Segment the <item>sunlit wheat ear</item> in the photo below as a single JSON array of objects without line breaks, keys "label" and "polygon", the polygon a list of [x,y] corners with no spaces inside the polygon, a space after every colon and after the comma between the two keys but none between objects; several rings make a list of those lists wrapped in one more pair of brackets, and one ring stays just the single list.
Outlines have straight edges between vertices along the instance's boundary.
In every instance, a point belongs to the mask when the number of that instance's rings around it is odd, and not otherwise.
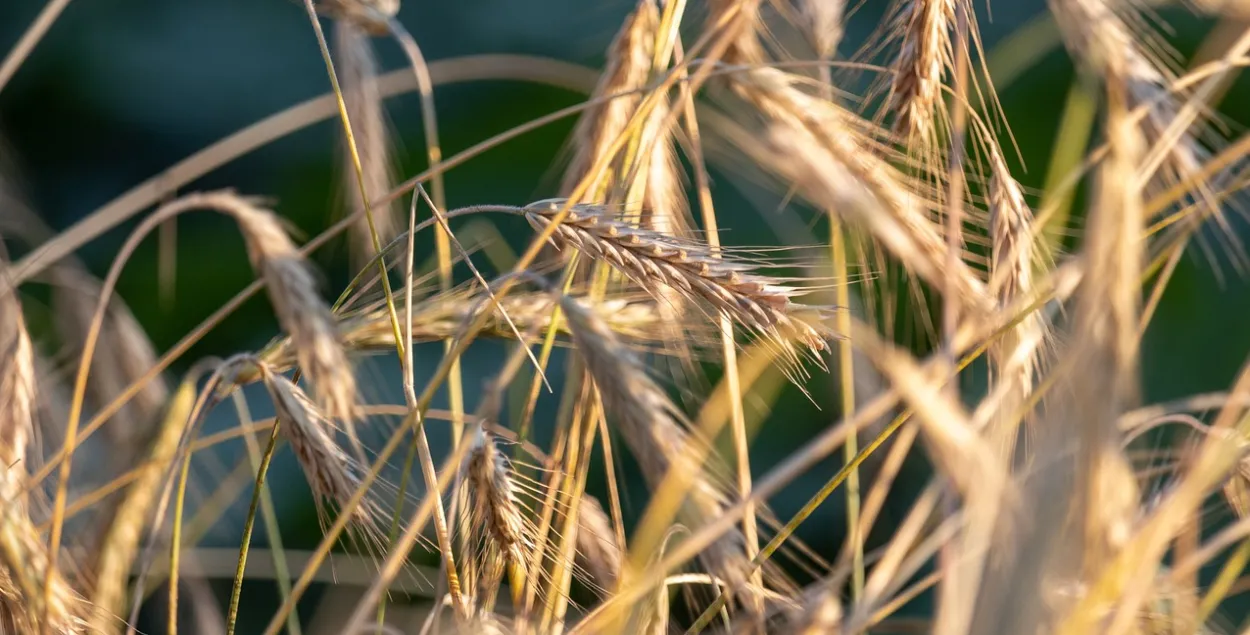
[{"label": "sunlit wheat ear", "polygon": [[313,386],[319,408],[333,419],[349,422],[355,418],[357,411],[357,386],[352,366],[339,340],[329,308],[318,293],[315,279],[308,263],[297,251],[274,214],[238,197],[227,197],[222,204],[238,221],[244,233],[253,267],[261,273],[267,285],[270,298],[279,323],[292,340],[300,368]]},{"label": "sunlit wheat ear", "polygon": [[[802,292],[786,286],[780,280],[759,274],[757,266],[723,252],[718,259],[708,245],[692,240],[684,240],[633,227],[615,218],[603,207],[579,206],[556,229],[551,241],[559,248],[573,247],[590,257],[608,263],[653,295],[665,287],[676,290],[688,301],[711,307],[728,315],[741,325],[783,342],[793,338],[814,352],[824,350],[829,335],[798,316],[802,308],[789,300]],[[544,229],[560,207],[554,204],[528,207],[526,217],[536,229]]]},{"label": "sunlit wheat ear", "polygon": [[[91,365],[87,387],[98,408],[107,405],[156,365],[157,357],[151,341],[126,304],[114,296],[109,301]],[[54,282],[52,300],[58,331],[62,339],[76,351],[81,350],[100,298],[100,282],[76,266],[67,265],[54,268],[52,274]],[[169,397],[169,386],[161,375],[145,384],[112,419],[104,429],[117,448],[124,449],[145,444],[147,436]]]},{"label": "sunlit wheat ear", "polygon": [[374,35],[384,35],[388,33],[388,21],[397,15],[401,4],[400,0],[314,0],[319,11],[337,19],[350,22]]},{"label": "sunlit wheat ear", "polygon": [[[261,365],[262,379],[272,399],[281,435],[289,442],[308,483],[318,501],[333,503],[341,508],[360,488],[360,469],[337,442],[333,433],[333,425],[301,389],[283,376]],[[383,535],[377,520],[381,516],[375,505],[366,497],[353,513],[353,520],[361,537],[366,540],[380,539]]]},{"label": "sunlit wheat ear", "polygon": [[474,445],[466,456],[462,469],[472,532],[481,532],[486,541],[485,562],[479,563],[479,569],[483,571],[493,569],[498,573],[490,573],[496,578],[491,582],[498,583],[497,575],[506,567],[518,567],[523,570],[529,560],[525,534],[525,520],[521,513],[509,467],[505,458],[497,449],[493,435],[484,432],[473,441]]},{"label": "sunlit wheat ear", "polygon": [[[990,170],[988,198],[991,250],[989,291],[997,301],[999,310],[1007,310],[1012,304],[1032,291],[1034,268],[1048,259],[1043,255],[1044,244],[1033,231],[1033,215],[1018,184],[1011,175],[1003,158],[996,146],[990,145],[988,151]],[[1034,386],[1035,375],[1040,364],[1037,343],[1046,338],[1046,322],[1039,312],[1030,312],[998,339],[991,343],[988,353],[996,383],[1011,383],[1010,393],[998,408],[1003,415],[995,426],[994,434],[998,437],[1005,457],[1013,453],[1016,436],[1016,414],[1025,407]]]},{"label": "sunlit wheat ear", "polygon": [[[574,298],[565,296],[560,303],[567,315],[577,349],[597,387],[610,422],[619,433],[640,467],[651,488],[657,488],[670,469],[678,468],[693,475],[682,509],[682,520],[696,531],[724,512],[726,507],[724,496],[708,478],[702,466],[690,464],[689,457],[695,442],[683,427],[684,418],[660,387],[650,378],[636,355],[624,346],[598,317]],[[736,528],[724,534],[700,555],[708,570],[742,592],[754,595],[761,591],[748,581],[743,536]]]},{"label": "sunlit wheat ear", "polygon": [[620,575],[623,558],[621,546],[617,542],[616,536],[609,518],[596,498],[585,494],[578,505],[577,565],[588,574],[591,582],[603,594],[609,593],[615,588]]},{"label": "sunlit wheat ear", "polygon": [[[334,44],[335,64],[362,171],[365,190],[371,202],[390,191],[394,170],[385,111],[377,79],[377,64],[369,34],[357,24],[347,20],[337,20],[334,27]],[[348,212],[358,216],[350,229],[353,264],[356,269],[363,269],[375,255],[373,239],[358,186],[355,165],[348,149],[341,151],[343,158],[342,178]],[[385,205],[374,210],[372,221],[381,245],[387,244],[401,231],[392,205]]]},{"label": "sunlit wheat ear", "polygon": [[0,500],[12,500],[21,485],[17,476],[27,473],[25,464],[28,444],[33,435],[33,416],[36,397],[36,375],[33,349],[15,287],[10,282],[7,263],[0,259],[0,361],[0,425],[0,469],[6,470],[0,481]]},{"label": "sunlit wheat ear", "polygon": [[[560,188],[562,193],[568,195],[592,166],[609,151],[610,147],[624,131],[641,100],[641,96],[634,92],[645,86],[650,75],[656,35],[659,25],[659,13],[654,3],[644,1],[627,17],[608,50],[606,66],[593,93],[593,98],[623,94],[604,103],[587,109],[578,120],[573,136],[573,155]],[[605,199],[607,184],[612,180],[612,170],[607,170],[589,187],[587,200],[601,202]]]},{"label": "sunlit wheat ear", "polygon": [[892,66],[893,76],[887,109],[894,115],[893,130],[900,139],[917,142],[923,145],[934,144],[937,140],[937,127],[935,115],[942,103],[941,89],[946,70],[954,64],[954,54],[951,36],[955,20],[956,0],[900,0],[895,8],[898,28],[903,33],[898,54]]}]

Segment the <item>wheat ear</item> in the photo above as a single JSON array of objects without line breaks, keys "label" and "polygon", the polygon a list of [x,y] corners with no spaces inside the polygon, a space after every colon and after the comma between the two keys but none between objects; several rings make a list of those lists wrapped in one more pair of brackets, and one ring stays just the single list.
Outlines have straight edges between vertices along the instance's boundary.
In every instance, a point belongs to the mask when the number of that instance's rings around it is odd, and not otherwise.
[{"label": "wheat ear", "polygon": [[[799,308],[789,299],[801,292],[785,286],[779,280],[762,275],[750,263],[732,258],[723,252],[717,258],[706,244],[676,238],[631,226],[615,218],[601,206],[577,206],[555,230],[551,241],[558,247],[572,246],[595,259],[605,261],[644,288],[654,293],[657,288],[674,289],[689,301],[708,305],[754,331],[783,340],[794,338],[813,351],[824,350],[828,335],[798,316]],[[547,206],[527,208],[526,217],[536,229],[543,230],[560,209],[555,203]]]},{"label": "wheat ear", "polygon": [[954,54],[951,34],[955,19],[955,0],[902,0],[897,10],[899,26],[903,33],[898,55],[892,65],[893,77],[888,108],[894,115],[893,130],[901,139],[916,139],[924,145],[937,142],[937,126],[934,117],[942,101],[941,89],[946,69],[954,64]]}]

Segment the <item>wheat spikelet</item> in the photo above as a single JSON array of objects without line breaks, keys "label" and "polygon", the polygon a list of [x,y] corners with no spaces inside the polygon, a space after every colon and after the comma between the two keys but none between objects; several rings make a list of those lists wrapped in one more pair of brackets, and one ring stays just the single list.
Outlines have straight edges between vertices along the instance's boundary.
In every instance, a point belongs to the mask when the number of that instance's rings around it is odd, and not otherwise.
[{"label": "wheat spikelet", "polygon": [[[377,79],[377,65],[369,35],[357,24],[348,20],[338,20],[334,26],[336,68],[361,167],[365,190],[371,202],[388,193],[392,184],[393,168],[387,123]],[[355,167],[350,151],[344,149],[342,153],[344,160],[343,176],[350,210],[357,218],[350,228],[353,264],[358,269],[363,269],[375,255],[373,237],[370,231],[370,220],[364,213],[364,205],[359,192]],[[392,205],[388,204],[374,209],[372,216],[373,226],[381,245],[388,244],[401,231]]]},{"label": "wheat spikelet", "polygon": [[[109,299],[95,353],[92,357],[88,388],[97,407],[102,408],[111,402],[157,363],[157,355],[146,333],[126,304],[114,295]],[[66,265],[54,268],[53,306],[55,310],[55,321],[62,338],[77,350],[82,347],[100,298],[100,282],[78,266]],[[105,429],[116,448],[123,449],[144,445],[147,433],[169,397],[169,387],[162,376],[148,382],[114,415],[113,420]]]},{"label": "wheat spikelet", "polygon": [[610,593],[616,586],[620,573],[624,556],[609,518],[596,498],[587,494],[582,497],[578,507],[577,556],[578,566],[588,573],[591,582],[604,593]]},{"label": "wheat spikelet", "polygon": [[[358,468],[334,438],[332,424],[302,390],[283,376],[273,372],[265,365],[260,365],[261,376],[273,402],[281,434],[287,439],[317,500],[343,505],[356,493],[360,482]],[[366,499],[353,511],[353,520],[364,539],[373,539],[382,536],[377,520],[379,513],[372,501]]]},{"label": "wheat spikelet", "polygon": [[[757,32],[761,25],[761,19],[759,11],[759,0],[709,0],[706,24],[710,28],[728,18],[736,20],[737,28],[726,35],[732,39],[721,60],[732,65],[750,66],[765,61],[765,52],[759,41]],[[735,13],[734,17],[730,18],[731,11]]]},{"label": "wheat spikelet", "polygon": [[[659,285],[678,291],[687,301],[705,303],[758,333],[776,337],[783,342],[792,337],[815,352],[825,349],[826,335],[811,324],[796,317],[797,307],[789,299],[800,292],[782,285],[780,281],[757,273],[751,264],[730,258],[725,253],[716,258],[706,244],[666,236],[650,231],[633,227],[614,218],[602,208],[594,206],[579,206],[559,225],[552,237],[552,243],[561,248],[571,246],[597,260],[606,261],[645,289],[654,290]],[[559,208],[553,204],[542,207],[528,207],[526,217],[537,230],[545,228]]]},{"label": "wheat spikelet", "polygon": [[[689,457],[695,442],[681,425],[683,419],[676,407],[647,374],[637,357],[620,343],[603,322],[574,298],[565,296],[560,303],[567,315],[577,348],[599,391],[605,412],[614,417],[614,423],[652,488],[656,488],[670,469],[680,469],[694,476],[682,507],[684,521],[695,530],[725,512],[724,495],[709,481],[701,465],[690,464]],[[744,537],[736,528],[725,533],[700,556],[709,570],[735,588],[753,596],[761,591],[748,581],[749,562],[744,555]]]},{"label": "wheat spikelet", "polygon": [[319,408],[332,418],[349,422],[355,417],[357,406],[357,387],[351,364],[338,339],[330,311],[316,290],[316,284],[308,264],[297,251],[274,214],[234,195],[217,193],[206,195],[212,201],[205,206],[221,208],[231,214],[239,223],[247,240],[249,254],[254,268],[260,271],[266,282],[273,307],[282,328],[291,337],[301,369],[313,385]]},{"label": "wheat spikelet", "polygon": [[892,66],[894,72],[888,108],[894,115],[893,130],[900,138],[916,140],[923,144],[930,144],[938,140],[934,116],[942,101],[941,88],[946,69],[954,65],[954,53],[951,35],[955,18],[956,0],[902,0],[897,9],[897,17],[903,36],[898,55]]},{"label": "wheat spikelet", "polygon": [[[591,97],[603,97],[628,93],[586,110],[579,119],[573,134],[574,154],[565,172],[560,191],[566,195],[586,176],[588,171],[608,150],[625,129],[642,98],[634,92],[644,87],[650,75],[656,35],[659,24],[659,13],[653,1],[642,1],[625,20],[608,50],[607,64]],[[589,189],[589,201],[600,202],[606,199],[606,191],[611,180],[611,169],[594,181]]]}]

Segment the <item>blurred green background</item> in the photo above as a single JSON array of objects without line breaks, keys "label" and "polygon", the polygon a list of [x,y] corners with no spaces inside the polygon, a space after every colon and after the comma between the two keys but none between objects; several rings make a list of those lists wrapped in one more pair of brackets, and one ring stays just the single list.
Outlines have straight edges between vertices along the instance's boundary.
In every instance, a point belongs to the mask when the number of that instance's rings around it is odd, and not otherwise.
[{"label": "blurred green background", "polygon": [[[176,2],[93,0],[72,3],[0,96],[0,132],[7,138],[16,168],[11,175],[49,225],[63,229],[131,187],[220,138],[279,110],[329,90],[323,64],[301,3],[284,0],[180,0]],[[1142,385],[1146,403],[1226,388],[1250,347],[1250,330],[1243,327],[1250,304],[1250,287],[1230,256],[1217,251],[1214,265],[1194,248],[1179,268],[1145,340]],[[400,17],[432,61],[480,53],[534,53],[596,67],[630,3],[570,0],[419,2],[408,1]],[[176,283],[169,297],[159,292],[157,240],[149,238],[127,266],[118,289],[162,352],[253,279],[241,241],[232,225],[211,214],[190,214],[177,222]],[[1010,81],[998,80],[999,95],[1022,159],[1017,175],[1027,188],[1043,187],[1061,114],[1075,75],[1057,39],[1044,37],[1003,52],[996,45],[1044,12],[1041,0],[1001,0],[989,8],[977,0],[978,18],[993,69],[1022,68]],[[327,226],[344,197],[338,154],[338,123],[318,124],[232,162],[181,191],[228,187],[276,199],[278,211],[307,237]],[[567,119],[491,150],[447,176],[449,204],[521,203],[554,195],[573,120]],[[479,82],[436,89],[444,156],[583,98],[568,91],[518,82]],[[752,449],[755,471],[762,473],[838,416],[833,381],[818,371],[812,381],[816,404],[789,388],[774,405]],[[782,194],[753,187],[742,175],[713,169],[714,190],[727,244],[784,243],[768,218]],[[253,299],[173,367],[181,373],[196,359],[262,347],[276,331],[268,302]],[[277,462],[275,484],[287,547],[310,548],[318,535],[310,502],[288,455]],[[405,176],[425,168],[418,99],[410,94],[387,101]],[[1187,61],[1218,20],[1165,7],[1166,38]],[[825,555],[836,554],[844,526],[840,501],[823,506],[799,534]],[[12,45],[44,4],[36,0],[0,2],[0,48]],[[464,366],[470,399],[499,366],[503,349],[493,342],[473,348]],[[79,254],[97,274],[103,276],[133,221],[89,243]],[[772,502],[784,519],[838,468],[832,459]],[[399,402],[397,370],[389,358],[377,358],[363,373],[377,398]],[[348,281],[345,246],[338,242],[316,254],[330,296]],[[852,18],[840,55],[850,55],[878,23],[884,2],[863,6]],[[1241,135],[1250,98],[1245,82],[1237,83],[1221,105],[1231,137]],[[272,583],[251,584],[244,605],[245,618],[264,620],[272,608]],[[237,544],[239,514],[247,505],[240,495],[229,518],[218,525],[203,544],[226,547]],[[242,455],[239,446],[196,468],[207,487]],[[920,463],[907,473],[889,514],[906,511],[907,491],[923,481],[927,469]],[[497,228],[514,249],[531,236],[525,225],[506,218]],[[393,41],[375,40],[384,69],[401,68],[404,59]],[[438,345],[418,349],[419,371],[430,372],[439,353]],[[229,426],[234,413],[219,407],[209,427]],[[635,481],[628,511],[641,509],[641,487]],[[270,413],[263,398],[253,398],[254,417]],[[445,429],[433,430],[436,446],[446,444]],[[539,415],[552,413],[555,399],[549,396]],[[31,288],[35,313],[43,290]],[[878,533],[887,532],[893,520],[887,513]],[[967,391],[977,392],[974,370]]]}]

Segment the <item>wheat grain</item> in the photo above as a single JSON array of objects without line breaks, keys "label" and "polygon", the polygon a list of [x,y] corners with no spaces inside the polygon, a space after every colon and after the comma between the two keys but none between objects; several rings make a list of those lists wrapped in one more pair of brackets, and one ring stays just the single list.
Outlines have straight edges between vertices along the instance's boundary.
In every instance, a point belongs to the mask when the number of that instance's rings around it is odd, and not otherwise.
[{"label": "wheat grain", "polygon": [[483,432],[473,441],[474,445],[467,455],[462,470],[465,485],[467,489],[472,527],[482,528],[494,547],[514,566],[523,566],[528,561],[525,552],[525,525],[505,458],[496,448],[493,434]]}]

